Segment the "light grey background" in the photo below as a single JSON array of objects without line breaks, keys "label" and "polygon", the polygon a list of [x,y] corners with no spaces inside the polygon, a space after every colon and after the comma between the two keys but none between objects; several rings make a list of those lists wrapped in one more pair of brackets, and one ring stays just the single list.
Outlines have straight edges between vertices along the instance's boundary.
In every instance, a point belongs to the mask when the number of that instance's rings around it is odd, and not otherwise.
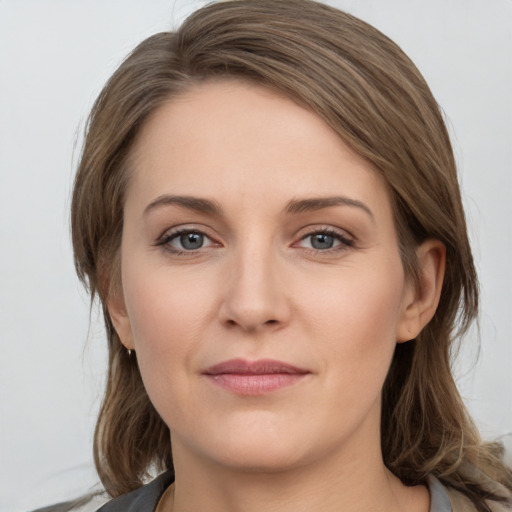
[{"label": "light grey background", "polygon": [[[0,477],[0,511],[18,512],[82,493],[98,481],[92,469],[91,450],[92,431],[102,389],[105,360],[103,333],[94,311],[89,329],[88,301],[74,274],[68,232],[68,209],[73,172],[79,152],[85,117],[102,85],[128,51],[146,36],[171,27],[203,1],[137,0],[0,0]],[[329,2],[374,24],[402,46],[421,69],[444,110],[453,137],[482,286],[481,348],[477,364],[478,346],[475,332],[465,341],[457,372],[462,393],[485,437],[492,438],[512,431],[512,100],[512,0],[341,0]]]}]

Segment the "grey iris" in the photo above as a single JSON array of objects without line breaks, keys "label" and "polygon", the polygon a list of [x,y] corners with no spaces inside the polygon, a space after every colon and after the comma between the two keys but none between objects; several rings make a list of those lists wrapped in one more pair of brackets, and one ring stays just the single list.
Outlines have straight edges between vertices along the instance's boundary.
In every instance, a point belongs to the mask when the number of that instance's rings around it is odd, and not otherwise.
[{"label": "grey iris", "polygon": [[180,242],[183,248],[188,250],[192,250],[201,248],[204,242],[204,235],[197,233],[187,233],[180,236]]},{"label": "grey iris", "polygon": [[334,241],[334,237],[327,234],[318,233],[311,236],[311,246],[316,249],[329,249],[333,247]]}]

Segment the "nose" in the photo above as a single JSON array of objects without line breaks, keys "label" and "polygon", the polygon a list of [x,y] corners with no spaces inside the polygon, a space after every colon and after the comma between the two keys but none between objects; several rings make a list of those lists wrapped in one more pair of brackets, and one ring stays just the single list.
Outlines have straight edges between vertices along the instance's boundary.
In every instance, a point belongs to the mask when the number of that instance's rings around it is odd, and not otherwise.
[{"label": "nose", "polygon": [[253,247],[248,247],[234,255],[229,267],[229,276],[225,283],[223,300],[219,312],[221,322],[228,327],[237,327],[246,332],[257,332],[263,330],[276,330],[281,328],[289,322],[290,316],[290,305],[287,297],[283,274],[283,268],[278,256],[269,248],[263,250]]}]

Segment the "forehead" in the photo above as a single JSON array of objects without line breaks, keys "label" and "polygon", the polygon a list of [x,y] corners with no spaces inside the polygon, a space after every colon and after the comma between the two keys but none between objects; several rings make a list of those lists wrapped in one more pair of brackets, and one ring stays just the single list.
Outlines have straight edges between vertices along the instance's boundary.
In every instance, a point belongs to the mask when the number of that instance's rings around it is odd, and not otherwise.
[{"label": "forehead", "polygon": [[267,201],[286,195],[296,197],[329,196],[335,194],[352,194],[362,200],[374,201],[376,196],[389,202],[385,183],[369,162],[355,152],[316,114],[298,105],[288,98],[262,86],[234,80],[223,80],[196,85],[159,107],[146,122],[138,137],[132,157],[132,174],[127,195],[145,195],[145,202],[164,193],[194,195],[224,199],[251,199],[265,197]]}]

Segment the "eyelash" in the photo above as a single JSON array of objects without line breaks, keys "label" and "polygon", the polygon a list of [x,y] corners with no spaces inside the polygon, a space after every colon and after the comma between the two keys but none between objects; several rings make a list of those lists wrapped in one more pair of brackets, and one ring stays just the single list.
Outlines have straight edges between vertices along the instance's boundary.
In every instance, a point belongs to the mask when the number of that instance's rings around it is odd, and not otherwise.
[{"label": "eyelash", "polygon": [[341,243],[337,246],[325,249],[305,248],[304,249],[317,253],[330,253],[336,251],[341,251],[350,248],[354,247],[355,243],[354,240],[343,235],[338,231],[328,228],[324,228],[322,229],[317,229],[309,232],[300,238],[299,242],[302,242],[317,235],[322,235],[332,237],[336,241]]},{"label": "eyelash", "polygon": [[202,236],[207,239],[214,244],[216,243],[203,231],[197,229],[189,228],[182,228],[171,232],[171,233],[166,232],[157,242],[155,245],[162,247],[167,251],[175,255],[192,256],[197,253],[200,249],[204,249],[204,246],[197,249],[179,249],[171,245],[171,242],[175,240],[184,235],[192,235],[194,234]]},{"label": "eyelash", "polygon": [[[162,247],[167,251],[179,256],[192,256],[199,251],[208,247],[200,247],[196,249],[179,249],[171,245],[171,242],[184,235],[199,235],[210,241],[213,246],[215,243],[205,232],[198,229],[188,228],[181,228],[170,233],[166,233],[159,239],[155,245]],[[338,246],[322,249],[317,249],[313,247],[302,247],[306,250],[317,254],[322,253],[328,253],[345,250],[354,247],[355,243],[353,239],[347,237],[335,230],[326,228],[311,231],[302,236],[299,240],[292,245],[295,245],[317,235],[322,235],[331,237],[336,241],[340,242]]]}]

